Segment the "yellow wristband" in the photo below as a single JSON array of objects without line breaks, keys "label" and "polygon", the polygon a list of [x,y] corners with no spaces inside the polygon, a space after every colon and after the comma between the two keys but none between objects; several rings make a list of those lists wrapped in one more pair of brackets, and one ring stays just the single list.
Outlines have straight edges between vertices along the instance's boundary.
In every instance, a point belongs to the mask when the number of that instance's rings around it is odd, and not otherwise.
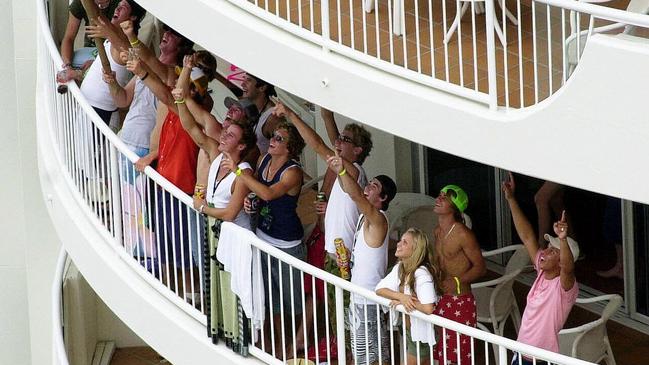
[{"label": "yellow wristband", "polygon": [[239,167],[235,172],[236,177],[237,176],[240,176],[242,174],[243,170]]},{"label": "yellow wristband", "polygon": [[458,295],[461,294],[461,286],[459,278],[456,276],[454,276],[453,279],[455,280],[456,286],[456,290]]},{"label": "yellow wristband", "polygon": [[346,174],[346,169],[344,168],[337,174],[340,176],[342,176]]},{"label": "yellow wristband", "polygon": [[129,41],[131,46],[134,47],[138,46],[140,44],[140,40],[138,39],[134,40],[136,41]]},{"label": "yellow wristband", "polygon": [[185,104],[185,99],[181,99],[179,100],[175,100],[174,102],[176,105],[181,104]]}]

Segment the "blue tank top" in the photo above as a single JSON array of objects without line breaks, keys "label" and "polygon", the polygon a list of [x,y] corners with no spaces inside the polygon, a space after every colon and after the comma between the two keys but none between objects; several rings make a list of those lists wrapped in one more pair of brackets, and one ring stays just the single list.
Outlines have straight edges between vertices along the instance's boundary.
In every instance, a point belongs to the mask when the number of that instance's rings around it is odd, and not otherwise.
[{"label": "blue tank top", "polygon": [[[260,215],[258,228],[273,238],[289,241],[301,240],[303,237],[303,227],[296,211],[299,195],[293,196],[287,194],[270,201],[260,201]],[[270,182],[265,179],[264,172],[272,157],[267,154],[260,164],[258,171],[258,180],[266,186],[270,186],[280,181],[282,175],[285,170],[294,166],[302,167],[295,160],[288,160],[274,175]]]}]

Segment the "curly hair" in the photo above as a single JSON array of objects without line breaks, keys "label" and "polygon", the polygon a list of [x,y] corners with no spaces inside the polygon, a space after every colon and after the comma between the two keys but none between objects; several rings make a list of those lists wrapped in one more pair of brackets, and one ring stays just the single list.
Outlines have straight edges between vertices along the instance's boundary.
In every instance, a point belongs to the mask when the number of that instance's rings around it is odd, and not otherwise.
[{"label": "curly hair", "polygon": [[371,133],[362,126],[356,123],[350,123],[345,126],[343,130],[349,131],[352,135],[353,144],[358,147],[361,147],[362,149],[361,153],[359,154],[357,162],[360,164],[364,163],[365,160],[369,155],[373,147]]},{"label": "curly hair", "polygon": [[305,142],[297,129],[294,125],[285,120],[279,123],[275,129],[275,131],[280,130],[280,129],[285,130],[288,134],[287,148],[289,152],[289,156],[291,159],[298,160],[301,153],[305,146]]}]

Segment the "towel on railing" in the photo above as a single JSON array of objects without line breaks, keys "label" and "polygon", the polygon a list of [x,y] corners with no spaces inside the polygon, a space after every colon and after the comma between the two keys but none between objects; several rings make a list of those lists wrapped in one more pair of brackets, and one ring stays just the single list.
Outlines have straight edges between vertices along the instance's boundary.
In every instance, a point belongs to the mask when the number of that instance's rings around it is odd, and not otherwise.
[{"label": "towel on railing", "polygon": [[[231,274],[231,290],[239,297],[243,309],[247,317],[251,318],[253,328],[260,329],[263,324],[264,318],[264,310],[263,283],[259,266],[256,259],[253,260],[253,252],[256,257],[258,251],[255,247],[251,245],[252,240],[257,240],[256,235],[250,231],[235,224],[228,222],[224,222],[221,227],[221,232],[216,254],[217,258],[223,265],[225,270]],[[252,295],[255,293],[259,295]]]}]

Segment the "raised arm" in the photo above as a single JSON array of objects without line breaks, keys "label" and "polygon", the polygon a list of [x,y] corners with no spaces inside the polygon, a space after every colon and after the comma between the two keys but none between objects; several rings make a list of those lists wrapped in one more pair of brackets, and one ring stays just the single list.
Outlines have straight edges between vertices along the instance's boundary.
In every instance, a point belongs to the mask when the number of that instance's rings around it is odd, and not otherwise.
[{"label": "raised arm", "polygon": [[508,180],[502,183],[502,189],[508,202],[516,230],[518,235],[525,246],[532,262],[534,262],[539,248],[536,236],[531,224],[522,211],[516,200],[514,195],[515,191],[515,182],[512,174],[510,171]]},{"label": "raised arm", "polygon": [[294,112],[289,108],[284,105],[281,101],[277,100],[273,114],[279,117],[285,117],[296,127],[307,145],[311,147],[325,162],[329,157],[334,155],[334,151],[329,148],[318,134],[309,126]]},{"label": "raised arm", "polygon": [[335,122],[334,113],[331,111],[322,107],[321,108],[321,115],[323,119],[328,136],[331,144],[334,145],[336,140],[339,136],[339,132],[337,126]]},{"label": "raised arm", "polygon": [[[183,89],[177,88],[171,91],[177,106],[181,123],[183,127],[188,133],[194,142],[202,149],[206,151],[211,162],[218,156],[219,152],[218,148],[219,144],[215,139],[211,138],[204,133],[202,128],[196,122],[186,103],[189,94]],[[183,77],[183,73],[189,73],[185,68],[179,77]]]},{"label": "raised arm", "polygon": [[574,272],[574,258],[567,239],[568,235],[568,227],[565,210],[564,210],[560,221],[554,223],[553,228],[556,235],[560,241],[560,280],[564,290],[570,290],[573,286],[576,280]]},{"label": "raised arm", "polygon": [[116,80],[115,77],[115,72],[108,73],[102,70],[102,75],[103,81],[110,85],[109,89],[112,97],[115,104],[118,108],[124,108],[129,107],[133,99],[136,79],[137,78],[133,77],[126,86],[122,88]]},{"label": "raised arm", "polygon": [[[332,170],[338,174],[338,179],[340,180],[342,189],[349,195],[354,202],[361,213],[365,215],[365,218],[369,225],[368,235],[366,235],[366,240],[369,246],[375,248],[381,247],[384,241],[388,228],[388,223],[385,217],[365,196],[363,190],[358,184],[356,180],[347,173],[347,169],[354,166],[344,159],[336,155],[329,158],[327,162]],[[370,189],[377,189],[377,186],[370,186]],[[376,183],[371,181],[370,185]]]},{"label": "raised arm", "polygon": [[139,57],[159,79],[166,80],[168,75],[169,70],[168,66],[164,64],[159,60],[156,57],[155,53],[151,50],[142,42],[137,38],[137,34],[135,33],[133,21],[128,20],[119,24],[127,38],[130,46],[139,48],[138,53]]},{"label": "raised arm", "polygon": [[126,68],[136,76],[151,90],[158,100],[172,110],[173,112],[177,113],[177,108],[174,102],[174,100],[168,88],[163,82],[155,73],[151,72],[149,68],[145,63],[138,59],[136,59],[127,61]]},{"label": "raised arm", "polygon": [[85,29],[87,36],[91,38],[99,38],[108,39],[114,47],[120,50],[127,50],[130,46],[127,38],[122,29],[114,25],[102,15],[100,15],[94,24],[88,25]]}]

